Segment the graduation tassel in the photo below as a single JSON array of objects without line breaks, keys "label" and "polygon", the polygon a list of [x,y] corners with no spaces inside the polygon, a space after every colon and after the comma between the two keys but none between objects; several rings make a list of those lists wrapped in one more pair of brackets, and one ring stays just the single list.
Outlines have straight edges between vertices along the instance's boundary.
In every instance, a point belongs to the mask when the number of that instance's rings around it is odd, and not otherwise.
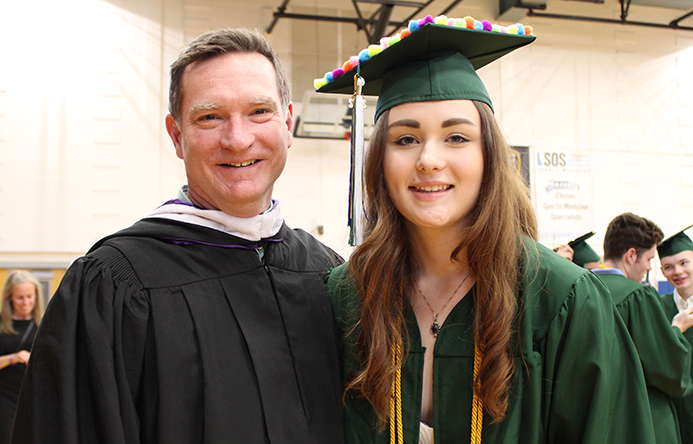
[{"label": "graduation tassel", "polygon": [[360,75],[360,66],[357,66],[357,73],[354,77],[354,94],[349,101],[349,106],[352,110],[351,149],[351,161],[350,182],[349,201],[348,224],[350,228],[349,245],[353,246],[357,246],[361,244],[363,240],[364,201],[363,196],[363,172],[365,155],[364,140],[364,113],[365,103],[362,92],[365,81]]}]

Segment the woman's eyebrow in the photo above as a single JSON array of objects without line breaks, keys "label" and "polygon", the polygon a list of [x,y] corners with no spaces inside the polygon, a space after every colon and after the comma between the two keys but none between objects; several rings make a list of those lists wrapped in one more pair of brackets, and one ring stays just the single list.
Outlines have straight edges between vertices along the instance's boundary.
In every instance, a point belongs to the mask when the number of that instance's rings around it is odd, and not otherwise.
[{"label": "woman's eyebrow", "polygon": [[395,127],[401,126],[415,128],[420,128],[420,124],[418,121],[411,119],[403,119],[394,122],[388,125],[388,129]]},{"label": "woman's eyebrow", "polygon": [[444,121],[441,126],[442,128],[446,128],[452,126],[462,124],[474,125],[475,124],[471,121],[465,118],[452,118]]}]

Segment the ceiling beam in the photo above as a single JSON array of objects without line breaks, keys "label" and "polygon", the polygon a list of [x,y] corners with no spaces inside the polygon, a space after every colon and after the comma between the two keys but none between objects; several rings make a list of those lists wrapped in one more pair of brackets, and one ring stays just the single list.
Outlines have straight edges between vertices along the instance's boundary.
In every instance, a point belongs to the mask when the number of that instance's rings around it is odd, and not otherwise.
[{"label": "ceiling beam", "polygon": [[[391,33],[404,26],[435,0],[418,1],[410,0],[351,0],[357,17],[348,17],[313,14],[301,14],[285,12],[290,0],[284,0],[273,14],[273,19],[265,31],[270,35],[278,20],[282,18],[351,23],[356,25],[358,30],[364,31],[370,44],[377,44],[382,37]],[[394,21],[390,19],[395,6],[413,8],[415,11],[402,21]],[[381,4],[381,7],[369,18],[364,18],[357,3]],[[445,15],[463,0],[452,0],[448,7],[438,15]],[[389,33],[387,27],[393,28]]]},{"label": "ceiling beam", "polygon": [[[424,7],[425,3],[417,1],[395,0],[387,0],[387,4],[398,6],[419,7],[417,8]],[[358,0],[359,3],[383,4],[384,2],[381,0]]]},{"label": "ceiling beam", "polygon": [[681,30],[693,31],[693,27],[687,26],[679,26],[678,21],[688,17],[684,16],[667,24],[663,23],[632,21],[624,19],[613,19],[597,17],[580,16],[537,12],[533,8],[529,8],[528,12],[528,16],[533,17],[539,17],[557,19],[562,19],[584,21],[604,23],[615,24],[639,26],[650,27],[663,28]]},{"label": "ceiling beam", "polygon": [[359,30],[363,29],[360,22],[357,18],[349,17],[330,16],[324,15],[303,14],[280,12],[278,11],[274,13],[274,18],[270,25],[266,28],[266,32],[270,34],[279,18],[300,19],[304,20],[323,21],[349,23],[356,25]]},{"label": "ceiling beam", "polygon": [[[408,0],[351,0],[357,17],[348,17],[313,14],[299,14],[285,12],[290,0],[284,0],[273,14],[272,22],[266,29],[267,33],[271,33],[278,20],[282,18],[349,23],[354,24],[358,30],[364,30],[369,44],[377,44],[383,36],[388,35],[405,25],[435,0],[418,1]],[[536,17],[616,24],[683,30],[693,30],[692,26],[681,26],[679,23],[693,15],[692,11],[667,23],[658,23],[627,20],[632,0],[619,0],[621,15],[621,19],[615,19],[596,17],[538,12],[546,9],[545,5],[525,5],[521,0],[517,0],[514,6],[518,8],[527,8],[529,17]],[[390,21],[395,6],[402,7],[409,7],[415,10],[410,16],[400,21]],[[368,18],[364,18],[359,7],[358,3],[381,4],[380,8]],[[446,15],[463,0],[452,0],[449,4],[440,14]],[[388,27],[392,28],[389,32]]]},{"label": "ceiling beam", "polygon": [[379,10],[379,16],[374,28],[372,32],[371,39],[368,43],[374,44],[378,43],[384,35],[394,8],[394,5],[390,4],[382,4]]},{"label": "ceiling beam", "polygon": [[622,0],[618,0],[620,1],[621,15],[621,20],[624,21],[626,20],[628,15],[631,2],[631,0],[627,0],[627,4]]},{"label": "ceiling beam", "polygon": [[287,6],[290,0],[283,0],[283,3],[279,6],[277,11],[274,13],[272,21],[268,27],[267,26],[266,31],[269,35],[271,33],[273,29],[280,17],[280,14],[284,14]]},{"label": "ceiling beam", "polygon": [[693,10],[676,19],[671,21],[669,24],[670,26],[674,28],[678,28],[679,27],[678,23],[681,21],[690,17],[693,16]]}]

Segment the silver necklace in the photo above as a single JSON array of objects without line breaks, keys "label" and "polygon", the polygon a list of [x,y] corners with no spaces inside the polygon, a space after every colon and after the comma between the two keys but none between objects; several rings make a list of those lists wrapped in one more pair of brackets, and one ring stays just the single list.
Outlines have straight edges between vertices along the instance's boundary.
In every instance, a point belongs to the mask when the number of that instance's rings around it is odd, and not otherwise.
[{"label": "silver necklace", "polygon": [[429,331],[436,339],[441,328],[441,326],[438,321],[438,316],[445,308],[466,281],[469,276],[469,272],[467,275],[459,285],[453,293],[440,310],[436,313],[427,299],[423,292],[420,288],[417,281],[415,285],[418,291],[421,295],[431,311],[433,315],[433,321],[429,330]]}]

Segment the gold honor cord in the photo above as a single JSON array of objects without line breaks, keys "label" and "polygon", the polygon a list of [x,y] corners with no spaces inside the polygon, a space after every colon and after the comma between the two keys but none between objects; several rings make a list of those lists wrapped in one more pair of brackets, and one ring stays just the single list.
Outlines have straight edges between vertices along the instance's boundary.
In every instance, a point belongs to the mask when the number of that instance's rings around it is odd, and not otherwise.
[{"label": "gold honor cord", "polygon": [[[398,365],[395,378],[392,385],[392,393],[390,401],[390,444],[403,444],[402,412],[401,389],[401,365]],[[483,414],[483,403],[474,391],[472,406],[470,444],[481,444],[482,440]],[[481,362],[481,352],[478,345],[475,341],[473,386],[476,381]],[[393,345],[393,362],[396,366],[399,362],[400,350],[399,345]]]},{"label": "gold honor cord", "polygon": [[[401,393],[401,365],[399,361],[401,349],[399,344],[393,344],[393,364],[397,366],[396,374],[392,386],[392,392],[390,400],[390,444],[403,444],[402,410]],[[395,425],[392,424],[393,418],[395,421]]]},{"label": "gold honor cord", "polygon": [[[471,433],[470,444],[481,444],[482,440],[483,412],[483,403],[474,390],[472,410],[471,427]],[[481,352],[478,344],[475,340],[474,366],[473,387],[476,382],[478,373],[481,363]]]}]

